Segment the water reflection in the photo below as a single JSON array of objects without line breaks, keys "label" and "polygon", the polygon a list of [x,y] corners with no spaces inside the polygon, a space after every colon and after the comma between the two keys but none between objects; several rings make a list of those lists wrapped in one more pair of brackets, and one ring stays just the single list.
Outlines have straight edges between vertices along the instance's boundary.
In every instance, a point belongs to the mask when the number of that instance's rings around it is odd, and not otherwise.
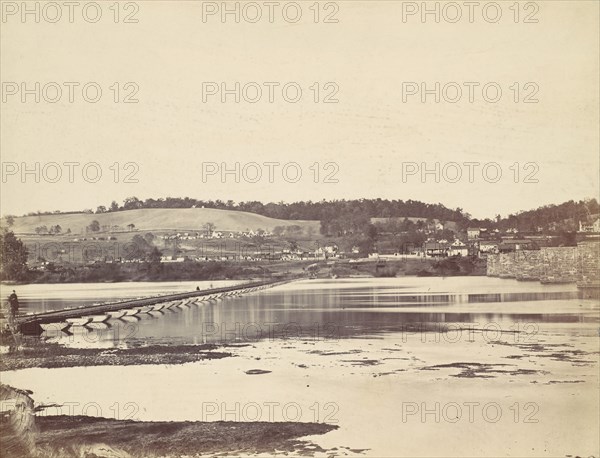
[{"label": "water reflection", "polygon": [[[175,342],[180,343],[223,343],[255,341],[262,339],[336,339],[378,334],[384,332],[402,332],[418,327],[431,330],[441,323],[474,327],[492,323],[508,332],[519,330],[518,323],[539,323],[567,325],[571,323],[598,323],[598,303],[581,299],[578,290],[572,285],[549,286],[506,280],[478,278],[472,292],[465,292],[469,287],[464,278],[448,279],[429,279],[399,278],[395,279],[361,279],[357,281],[302,281],[238,297],[232,297],[213,302],[193,303],[157,312],[109,321],[107,327],[100,326],[92,330],[82,327],[72,327],[69,334],[61,333],[58,329],[46,332],[41,338],[67,345],[106,348],[130,343],[134,339],[147,343]],[[191,285],[178,285],[189,290]],[[161,288],[154,283],[154,291]]]},{"label": "water reflection", "polygon": [[5,285],[0,285],[0,295],[5,298],[14,288],[19,296],[20,306],[20,312],[24,314],[51,311],[90,305],[99,303],[176,293],[186,292],[194,290],[198,287],[202,289],[223,287],[242,283],[238,281],[205,281],[187,282],[140,282],[106,283],[52,284],[33,284],[17,286]]}]

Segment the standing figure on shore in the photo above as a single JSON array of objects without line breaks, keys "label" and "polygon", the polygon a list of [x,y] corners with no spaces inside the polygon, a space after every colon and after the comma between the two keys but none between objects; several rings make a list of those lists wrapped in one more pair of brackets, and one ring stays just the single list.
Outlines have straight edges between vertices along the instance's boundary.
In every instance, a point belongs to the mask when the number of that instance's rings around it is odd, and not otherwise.
[{"label": "standing figure on shore", "polygon": [[19,305],[18,297],[16,294],[15,290],[13,290],[12,294],[8,297],[8,301],[10,306],[10,325],[14,324],[14,321],[18,313]]}]

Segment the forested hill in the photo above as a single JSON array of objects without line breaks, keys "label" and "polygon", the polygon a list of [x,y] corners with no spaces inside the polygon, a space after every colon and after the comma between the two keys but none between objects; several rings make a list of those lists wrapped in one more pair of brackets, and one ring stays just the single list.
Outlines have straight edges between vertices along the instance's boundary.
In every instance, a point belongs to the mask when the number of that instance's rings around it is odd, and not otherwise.
[{"label": "forested hill", "polygon": [[[215,200],[201,200],[187,197],[183,198],[165,198],[141,200],[135,197],[129,197],[121,205],[114,201],[108,206],[99,206],[95,209],[85,209],[83,213],[91,214],[112,214],[124,211],[147,209],[181,209],[202,208],[246,212],[280,220],[295,221],[320,221],[322,233],[366,232],[373,218],[402,218],[406,217],[428,219],[432,221],[453,222],[456,229],[463,230],[470,225],[504,230],[513,228],[522,231],[575,231],[580,221],[591,223],[600,212],[598,201],[594,199],[570,201],[555,205],[549,205],[505,216],[498,215],[494,218],[482,219],[475,219],[461,208],[451,209],[439,203],[433,204],[412,200],[399,200],[377,199],[302,201],[291,203],[264,203],[257,201],[238,202]],[[23,216],[37,216],[55,214],[82,213],[82,212],[36,212]]]},{"label": "forested hill", "polygon": [[509,215],[504,218],[497,218],[492,227],[502,230],[513,228],[518,229],[520,232],[529,231],[537,232],[540,228],[543,231],[577,231],[580,222],[591,223],[597,218],[600,212],[600,208],[597,199],[589,199],[576,202],[572,200],[556,205],[547,205],[538,208]]},{"label": "forested hill", "polygon": [[[83,213],[106,213],[140,209],[173,208],[203,208],[240,211],[257,214],[277,219],[288,220],[307,220],[320,221],[328,219],[333,215],[353,215],[357,218],[388,217],[406,216],[441,220],[454,221],[468,220],[468,215],[464,215],[461,208],[453,210],[448,208],[441,204],[431,204],[410,200],[405,201],[401,200],[373,199],[317,201],[302,201],[291,203],[264,203],[256,201],[241,202],[236,203],[232,201],[210,200],[206,201],[187,197],[183,198],[166,198],[141,200],[135,197],[126,198],[122,205],[114,201],[108,206],[99,206],[95,209],[85,209]],[[24,216],[37,216],[56,212],[34,212]],[[81,213],[82,209],[74,212],[62,212],[65,213]]]}]

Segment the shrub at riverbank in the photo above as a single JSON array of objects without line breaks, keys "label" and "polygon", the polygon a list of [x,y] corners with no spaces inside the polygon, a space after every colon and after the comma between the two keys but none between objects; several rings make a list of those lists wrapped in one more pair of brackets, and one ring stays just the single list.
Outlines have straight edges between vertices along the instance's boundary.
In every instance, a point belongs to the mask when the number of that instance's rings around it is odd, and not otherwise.
[{"label": "shrub at riverbank", "polygon": [[250,279],[263,277],[269,272],[252,264],[225,262],[182,262],[180,263],[100,263],[86,266],[76,265],[69,265],[51,268],[44,271],[34,271],[29,273],[27,279],[31,283],[84,283],[107,282],[142,281],[193,281],[231,279]]},{"label": "shrub at riverbank", "polygon": [[279,261],[245,262],[218,261],[202,262],[189,261],[173,263],[154,263],[150,262],[128,263],[99,263],[85,266],[73,264],[52,266],[42,271],[29,271],[21,283],[85,283],[137,281],[143,282],[227,280],[241,280],[264,279],[290,275],[299,277],[308,276],[307,266],[312,266],[312,274],[322,278],[335,277],[343,278],[356,277],[397,277],[409,275],[430,276],[486,275],[486,259],[467,257],[455,257],[453,258],[431,258],[392,260],[381,262],[373,260],[357,262],[351,262],[347,259],[312,262],[308,261]]}]

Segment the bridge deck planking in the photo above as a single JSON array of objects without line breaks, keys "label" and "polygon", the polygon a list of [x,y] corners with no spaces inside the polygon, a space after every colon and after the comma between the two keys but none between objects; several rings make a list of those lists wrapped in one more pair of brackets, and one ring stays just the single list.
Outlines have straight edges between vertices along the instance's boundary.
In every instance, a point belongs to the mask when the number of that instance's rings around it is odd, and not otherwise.
[{"label": "bridge deck planking", "polygon": [[101,314],[114,311],[158,304],[163,302],[167,302],[186,299],[208,295],[224,293],[264,286],[273,286],[291,281],[292,280],[276,280],[251,282],[228,287],[216,288],[165,295],[147,298],[128,300],[104,304],[93,305],[85,307],[59,310],[46,312],[23,316],[17,318],[17,326],[23,334],[37,335],[42,333],[41,324],[60,322],[70,318],[79,318],[84,316]]}]

